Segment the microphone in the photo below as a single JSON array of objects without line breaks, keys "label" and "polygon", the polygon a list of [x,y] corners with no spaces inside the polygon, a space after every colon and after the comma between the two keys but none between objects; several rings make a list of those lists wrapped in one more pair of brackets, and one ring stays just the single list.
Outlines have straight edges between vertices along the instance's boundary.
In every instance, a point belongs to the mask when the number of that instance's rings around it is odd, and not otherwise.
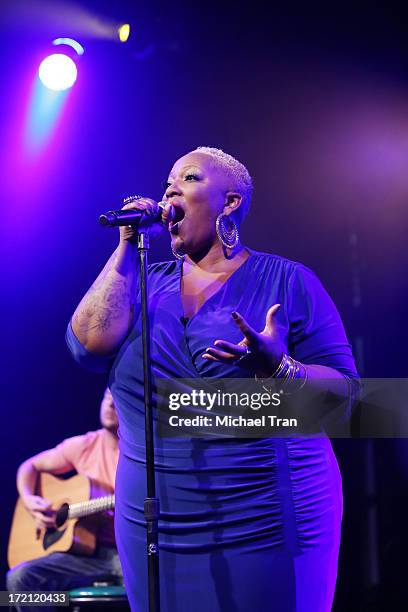
[{"label": "microphone", "polygon": [[[114,227],[132,225],[138,227],[143,220],[143,227],[162,222],[162,215],[166,202],[162,201],[158,203],[158,211],[154,214],[148,214],[142,210],[129,209],[125,210],[109,211],[104,214],[100,215],[99,220],[100,224],[109,227]],[[173,220],[175,215],[174,207],[171,205],[169,217],[168,216],[169,221]]]}]

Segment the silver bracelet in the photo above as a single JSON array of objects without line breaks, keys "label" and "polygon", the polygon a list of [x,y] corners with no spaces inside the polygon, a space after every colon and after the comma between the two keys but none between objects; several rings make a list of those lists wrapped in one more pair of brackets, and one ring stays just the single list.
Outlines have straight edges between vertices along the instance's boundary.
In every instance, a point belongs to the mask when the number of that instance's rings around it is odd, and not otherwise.
[{"label": "silver bracelet", "polygon": [[282,380],[282,384],[284,385],[288,382],[297,379],[303,379],[300,385],[293,393],[300,391],[305,385],[307,381],[307,370],[305,366],[288,355],[284,353],[280,362],[272,375],[265,379],[259,379],[255,373],[255,379],[268,393],[272,393],[272,389],[265,387],[265,384],[273,379]]}]

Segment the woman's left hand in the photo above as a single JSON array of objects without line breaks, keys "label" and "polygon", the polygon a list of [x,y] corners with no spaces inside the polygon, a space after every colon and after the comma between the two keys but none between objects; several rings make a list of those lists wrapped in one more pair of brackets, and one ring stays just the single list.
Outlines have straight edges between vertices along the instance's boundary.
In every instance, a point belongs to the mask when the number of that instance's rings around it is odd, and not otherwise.
[{"label": "woman's left hand", "polygon": [[283,343],[279,336],[277,327],[274,317],[281,304],[275,304],[268,310],[264,329],[260,332],[256,332],[245,320],[239,313],[233,312],[232,317],[234,321],[244,335],[243,340],[236,344],[223,340],[216,340],[213,347],[208,347],[202,357],[206,359],[229,364],[237,364],[244,369],[246,369],[260,377],[265,378],[271,376],[281,361],[285,348]]}]

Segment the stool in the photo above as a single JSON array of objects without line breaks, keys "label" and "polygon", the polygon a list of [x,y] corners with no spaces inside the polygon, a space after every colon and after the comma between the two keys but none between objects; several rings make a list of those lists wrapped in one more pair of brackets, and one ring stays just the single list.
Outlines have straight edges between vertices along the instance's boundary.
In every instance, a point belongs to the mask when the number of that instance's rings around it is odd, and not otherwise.
[{"label": "stool", "polygon": [[117,610],[130,611],[128,600],[124,586],[118,585],[92,585],[94,586],[84,587],[73,589],[69,592],[70,603],[72,612],[81,612],[83,609],[96,611],[97,610]]}]

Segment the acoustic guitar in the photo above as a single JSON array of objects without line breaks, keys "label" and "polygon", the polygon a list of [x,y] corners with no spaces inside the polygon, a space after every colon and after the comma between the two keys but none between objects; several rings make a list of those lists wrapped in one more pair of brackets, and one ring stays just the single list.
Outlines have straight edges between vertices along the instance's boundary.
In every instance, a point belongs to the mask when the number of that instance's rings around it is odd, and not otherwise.
[{"label": "acoustic guitar", "polygon": [[69,552],[77,554],[90,556],[94,553],[96,546],[96,537],[98,525],[95,515],[104,511],[114,509],[116,496],[112,495],[91,499],[91,483],[87,477],[76,475],[66,480],[44,473],[39,477],[39,495],[52,501],[52,509],[56,511],[56,527],[51,529],[37,529],[33,518],[23,505],[21,498],[18,499],[14,513],[9,539],[8,552],[8,562],[10,569],[21,562],[43,557],[54,552]]}]

